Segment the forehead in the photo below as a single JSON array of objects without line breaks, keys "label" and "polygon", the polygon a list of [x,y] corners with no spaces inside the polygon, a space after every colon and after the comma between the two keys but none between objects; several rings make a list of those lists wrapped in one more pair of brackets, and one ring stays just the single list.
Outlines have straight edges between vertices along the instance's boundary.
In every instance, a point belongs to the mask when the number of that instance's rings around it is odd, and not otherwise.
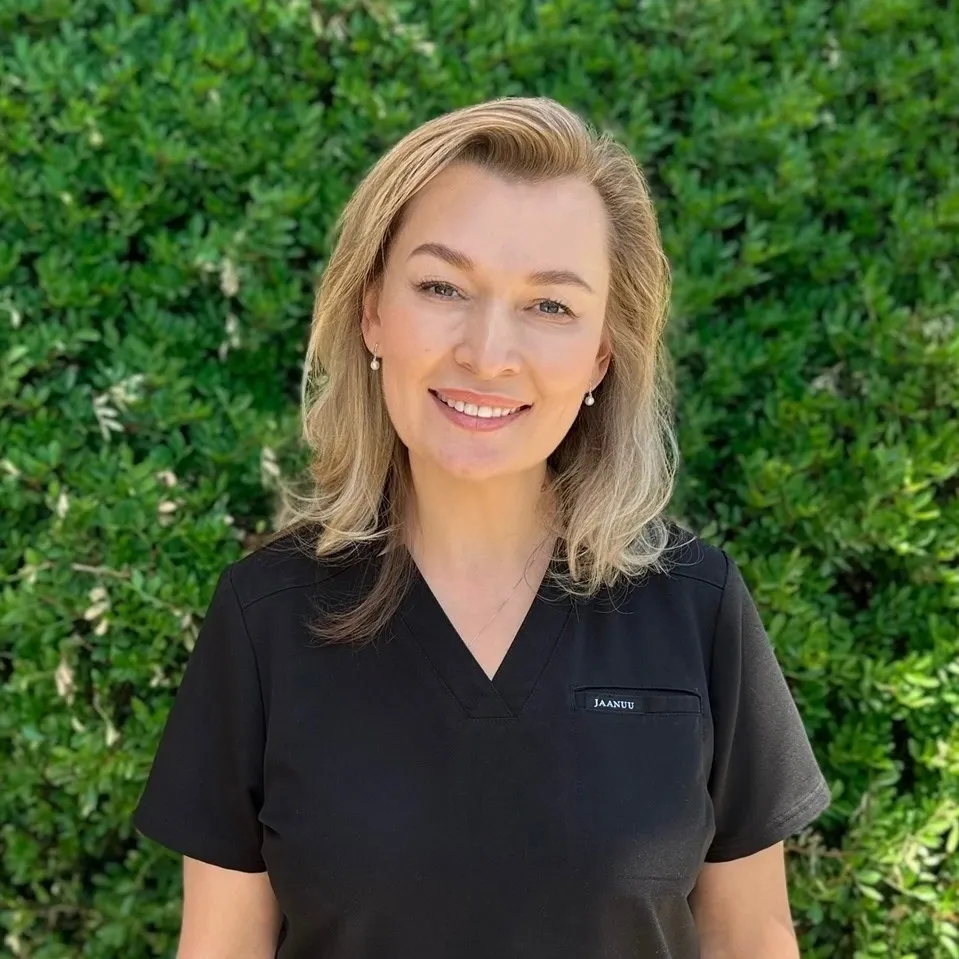
[{"label": "forehead", "polygon": [[502,275],[523,274],[539,269],[571,269],[582,274],[595,289],[601,289],[608,280],[607,232],[609,219],[599,193],[584,180],[566,178],[537,183],[510,182],[477,167],[460,164],[446,168],[411,200],[394,247],[400,262],[404,262],[410,251],[423,242],[441,243],[467,254],[482,272],[488,270]]}]

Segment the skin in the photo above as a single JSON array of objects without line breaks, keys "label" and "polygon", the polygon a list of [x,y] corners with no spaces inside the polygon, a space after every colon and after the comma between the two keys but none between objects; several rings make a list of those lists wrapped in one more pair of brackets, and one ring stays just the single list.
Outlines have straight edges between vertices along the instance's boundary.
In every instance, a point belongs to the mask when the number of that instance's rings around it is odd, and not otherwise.
[{"label": "skin", "polygon": [[752,956],[773,959],[799,959],[799,951],[789,905],[783,841],[749,856],[723,863],[704,863],[689,901],[701,943],[701,959],[747,959]]},{"label": "skin", "polygon": [[273,891],[267,872],[249,873],[224,868],[185,856],[183,862],[183,903],[181,927],[176,959],[273,959],[282,922],[282,913]]},{"label": "skin", "polygon": [[[408,450],[416,497],[408,523],[410,552],[461,635],[471,635],[499,605],[532,555],[538,559],[538,574],[498,616],[499,634],[492,630],[472,652],[489,673],[494,671],[535,593],[549,548],[533,549],[544,533],[541,491],[547,460],[577,417],[591,413],[581,405],[586,392],[600,383],[611,359],[604,320],[609,282],[605,208],[591,185],[574,180],[512,185],[474,167],[450,166],[416,196],[390,251],[382,284],[367,294],[360,328],[368,350],[381,358],[380,378],[389,416]],[[787,894],[783,843],[730,863],[705,863],[689,901],[700,936],[703,959],[798,959]],[[177,959],[272,959],[282,915],[266,873],[242,874],[185,857],[183,926]],[[524,418],[496,432],[478,433],[452,424],[437,407],[430,388],[457,388],[501,394],[532,406]],[[529,280],[530,272],[560,269],[576,273],[589,286]],[[471,268],[433,253],[410,255],[423,243],[439,244],[470,257]],[[439,286],[419,289],[428,280]]]},{"label": "skin", "polygon": [[[415,512],[408,521],[417,563],[436,572],[455,591],[454,582],[483,580],[493,597],[501,597],[522,568],[532,546],[542,535],[540,492],[549,454],[557,447],[578,415],[584,415],[583,396],[604,378],[610,358],[604,321],[609,281],[605,209],[596,191],[584,181],[568,180],[537,184],[509,184],[475,167],[455,165],[446,169],[415,197],[390,251],[381,287],[368,292],[361,329],[368,349],[381,357],[380,380],[391,421],[408,450],[416,495]],[[446,387],[501,394],[533,407],[521,419],[497,432],[479,433],[457,427],[446,419],[428,390]],[[553,269],[569,270],[585,280],[589,290],[572,283],[530,283],[528,273]],[[470,257],[472,268],[452,264],[436,254],[413,253],[424,243],[439,244]],[[419,290],[429,280],[439,285]]]}]

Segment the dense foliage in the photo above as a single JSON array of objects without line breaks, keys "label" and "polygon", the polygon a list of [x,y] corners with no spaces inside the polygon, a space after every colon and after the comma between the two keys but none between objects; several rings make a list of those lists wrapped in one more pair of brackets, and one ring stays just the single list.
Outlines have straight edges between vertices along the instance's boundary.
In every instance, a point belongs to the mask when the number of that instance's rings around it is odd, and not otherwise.
[{"label": "dense foliage", "polygon": [[458,106],[505,94],[554,96],[627,144],[650,176],[675,277],[673,328],[683,466],[675,508],[686,524],[736,557],[753,590],[835,796],[832,810],[788,844],[793,909],[805,957],[959,957],[959,329],[959,123],[959,10],[932,0],[556,0],[552,2],[225,0],[0,0],[0,744],[0,952],[36,959],[172,956],[179,917],[179,859],[135,834],[129,820],[216,575],[270,528],[275,477],[298,469],[297,396],[313,286],[329,252],[332,221],[376,157],[420,121]]}]

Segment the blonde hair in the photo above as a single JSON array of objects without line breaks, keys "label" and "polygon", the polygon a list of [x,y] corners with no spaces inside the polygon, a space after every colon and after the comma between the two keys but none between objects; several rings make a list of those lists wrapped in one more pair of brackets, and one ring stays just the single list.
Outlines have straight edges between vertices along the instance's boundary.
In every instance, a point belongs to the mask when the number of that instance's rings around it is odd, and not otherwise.
[{"label": "blonde hair", "polygon": [[475,164],[501,178],[529,182],[576,176],[594,185],[607,210],[611,276],[605,321],[613,359],[586,415],[580,415],[548,461],[546,486],[557,509],[551,520],[560,545],[547,576],[572,595],[586,597],[638,574],[665,571],[670,532],[664,512],[672,495],[678,449],[672,426],[672,369],[663,338],[672,281],[646,179],[630,153],[607,134],[598,135],[575,113],[548,97],[504,97],[449,112],[413,129],[377,161],[352,195],[334,226],[338,238],[317,291],[301,386],[302,435],[310,451],[308,494],[302,495],[281,479],[280,529],[267,543],[289,535],[318,559],[355,554],[361,544],[379,544],[377,576],[356,605],[326,614],[308,626],[313,637],[331,642],[369,642],[394,616],[413,572],[402,525],[413,492],[406,450],[392,426],[360,329],[364,294],[381,281],[389,250],[411,198],[452,162]]}]

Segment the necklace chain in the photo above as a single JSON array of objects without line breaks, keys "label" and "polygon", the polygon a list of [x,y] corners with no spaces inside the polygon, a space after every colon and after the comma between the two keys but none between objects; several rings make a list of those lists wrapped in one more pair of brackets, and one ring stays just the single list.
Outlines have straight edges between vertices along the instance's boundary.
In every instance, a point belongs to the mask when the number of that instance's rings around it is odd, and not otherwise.
[{"label": "necklace chain", "polygon": [[524,566],[519,578],[506,596],[483,627],[470,639],[470,644],[474,643],[491,624],[499,614],[513,595],[520,584],[525,578],[529,562],[546,541],[549,535],[548,533],[534,548]]}]

